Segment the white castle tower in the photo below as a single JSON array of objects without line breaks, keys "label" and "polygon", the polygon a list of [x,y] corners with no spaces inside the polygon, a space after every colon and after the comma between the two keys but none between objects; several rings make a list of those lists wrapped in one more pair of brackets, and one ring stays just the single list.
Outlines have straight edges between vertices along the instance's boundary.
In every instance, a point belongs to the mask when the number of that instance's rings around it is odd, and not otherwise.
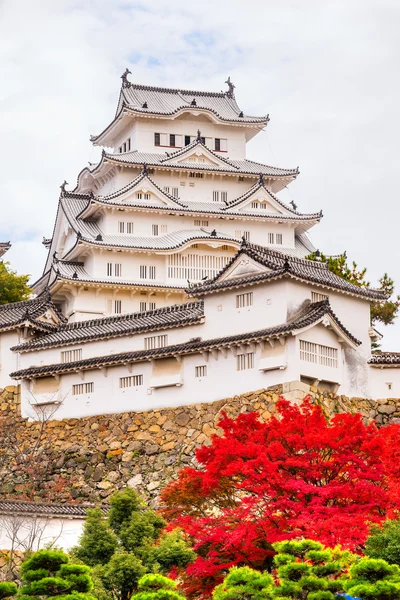
[{"label": "white castle tower", "polygon": [[276,195],[297,176],[299,170],[273,167],[246,158],[246,143],[267,126],[269,116],[256,117],[246,115],[236,103],[234,87],[229,78],[227,92],[204,92],[151,87],[129,83],[127,69],[123,75],[116,116],[100,134],[91,138],[92,144],[103,147],[100,163],[82,169],[74,191],[67,191],[65,181],[62,186],[53,238],[43,240],[49,251],[43,275],[33,288],[38,295],[47,287],[55,303],[70,322],[116,314],[149,310],[186,301],[185,288],[190,284],[214,277],[236,253],[242,239],[304,258],[313,248],[305,232],[320,220],[322,214],[299,214],[295,207],[286,206]]},{"label": "white castle tower", "polygon": [[387,299],[382,291],[354,285],[330,271],[325,263],[306,259],[313,249],[307,231],[321,220],[322,213],[300,214],[293,202],[288,207],[277,196],[298,174],[298,169],[283,169],[251,161],[246,154],[246,143],[267,126],[269,118],[246,115],[236,102],[233,83],[227,78],[228,91],[215,93],[151,87],[129,83],[127,69],[123,75],[115,119],[98,135],[92,137],[92,143],[103,148],[100,163],[82,169],[73,191],[62,185],[53,237],[43,241],[49,250],[44,272],[34,287],[36,298],[0,307],[0,387],[8,384],[11,378],[21,384],[21,411],[27,416],[49,409],[58,418],[176,406],[223,399],[242,393],[280,384],[301,393],[310,385],[335,393],[371,398],[400,395],[400,353],[371,354],[371,340],[380,336],[371,326],[370,305]]}]

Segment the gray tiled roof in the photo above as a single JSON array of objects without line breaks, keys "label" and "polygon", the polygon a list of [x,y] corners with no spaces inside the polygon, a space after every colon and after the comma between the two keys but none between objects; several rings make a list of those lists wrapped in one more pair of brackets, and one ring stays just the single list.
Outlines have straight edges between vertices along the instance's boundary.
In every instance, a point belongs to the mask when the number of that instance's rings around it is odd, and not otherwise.
[{"label": "gray tiled roof", "polygon": [[[185,161],[178,161],[173,155],[167,156],[166,153],[146,153],[135,150],[127,153],[104,153],[103,158],[107,160],[122,164],[133,165],[141,165],[146,164],[150,167],[169,167],[184,170],[206,171],[236,174],[258,175],[261,173],[267,177],[296,177],[299,173],[298,168],[294,169],[287,169],[270,166],[246,159],[240,160],[231,159],[224,161],[223,165]],[[201,142],[195,142],[201,145]],[[217,156],[218,160],[221,157]],[[93,170],[99,166],[97,165]],[[210,153],[211,151],[207,148]]]},{"label": "gray tiled roof", "polygon": [[94,505],[79,505],[63,504],[47,503],[27,502],[12,500],[0,500],[0,515],[7,515],[14,516],[18,515],[47,517],[50,518],[62,517],[73,518],[81,518],[86,517],[87,509],[94,508]]},{"label": "gray tiled roof", "polygon": [[[205,109],[212,112],[222,120],[231,122],[256,123],[262,124],[268,122],[268,116],[255,117],[246,115],[239,117],[241,111],[236,102],[235,97],[229,97],[225,92],[214,92],[196,91],[165,88],[140,85],[128,83],[128,85],[122,89],[122,101],[128,107],[137,112],[145,114],[172,115],[178,112],[183,108],[193,109],[192,103],[195,98],[197,109]],[[143,103],[147,103],[148,108],[143,108]]]},{"label": "gray tiled roof", "polygon": [[0,257],[4,255],[11,247],[11,243],[9,242],[0,242]]},{"label": "gray tiled roof", "polygon": [[400,366],[400,352],[375,352],[371,357],[367,363],[373,366]]},{"label": "gray tiled roof", "polygon": [[153,330],[161,330],[167,328],[179,327],[200,323],[204,316],[204,306],[202,301],[185,303],[153,310],[84,321],[63,325],[53,332],[31,341],[15,346],[12,350],[23,351],[31,351],[39,349],[87,342],[99,339],[105,339],[125,336]]},{"label": "gray tiled roof", "polygon": [[11,373],[11,378],[20,379],[50,375],[111,366],[136,362],[141,362],[151,359],[162,358],[179,355],[192,354],[211,350],[215,348],[239,345],[244,342],[249,342],[264,339],[273,339],[315,324],[322,320],[325,315],[329,315],[347,338],[357,345],[361,343],[346,329],[333,312],[326,300],[315,304],[310,303],[290,321],[279,325],[251,332],[206,340],[199,338],[183,343],[153,350],[142,350],[86,359],[70,363],[60,363],[48,365],[34,366]]},{"label": "gray tiled roof", "polygon": [[[246,216],[272,220],[282,220],[303,221],[320,220],[322,216],[322,211],[316,213],[306,214],[295,211],[280,200],[269,190],[265,186],[262,180],[257,181],[246,193],[228,203],[220,202],[185,201],[175,198],[160,188],[152,178],[142,172],[128,184],[119,190],[105,195],[91,196],[89,195],[83,196],[88,200],[102,204],[121,205],[149,209],[163,209],[167,211],[172,211],[194,213],[202,213],[220,215],[225,215]],[[284,209],[285,213],[269,212],[265,210],[239,211],[232,210],[237,206],[256,193],[259,189],[263,189],[271,198],[274,201]],[[137,186],[143,180],[147,180],[158,189],[161,195],[166,197],[169,202],[167,205],[154,201],[141,201],[137,199],[121,202],[119,198]],[[65,197],[78,197],[78,195],[71,192],[67,192]],[[178,206],[171,206],[171,201]]]},{"label": "gray tiled roof", "polygon": [[[326,264],[283,254],[283,253],[253,244],[247,243],[241,247],[237,253],[212,281],[194,285],[187,290],[189,294],[197,297],[220,290],[247,285],[277,278],[288,277],[314,283],[323,287],[340,290],[345,293],[377,301],[385,300],[387,297],[384,292],[371,288],[357,286],[336,275],[329,270]],[[221,275],[226,272],[235,261],[243,253],[268,268],[268,272],[220,281]]]},{"label": "gray tiled roof", "polygon": [[121,115],[125,113],[146,116],[171,116],[176,115],[183,110],[191,110],[206,111],[214,115],[221,121],[230,122],[251,126],[263,127],[269,122],[268,114],[260,117],[245,115],[238,106],[233,95],[221,92],[217,93],[213,92],[195,91],[156,87],[133,84],[126,80],[121,90],[115,118],[99,135],[91,136],[91,140],[95,142],[111,129]]},{"label": "gray tiled roof", "polygon": [[50,308],[55,312],[61,321],[65,321],[47,294],[44,294],[39,297],[24,301],[0,305],[0,329],[8,329],[22,324],[28,322],[37,327],[46,331],[50,331],[54,330],[55,326],[38,320]]}]

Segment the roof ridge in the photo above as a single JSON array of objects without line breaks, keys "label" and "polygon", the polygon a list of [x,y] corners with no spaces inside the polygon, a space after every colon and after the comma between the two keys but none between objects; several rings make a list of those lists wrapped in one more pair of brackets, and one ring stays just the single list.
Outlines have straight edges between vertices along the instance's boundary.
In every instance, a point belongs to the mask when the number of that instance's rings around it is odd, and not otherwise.
[{"label": "roof ridge", "polygon": [[119,315],[104,317],[71,323],[64,324],[57,330],[61,331],[79,329],[94,325],[100,325],[106,323],[112,323],[127,320],[135,320],[144,317],[163,314],[174,313],[182,311],[185,309],[200,308],[204,306],[204,300],[197,300],[182,304],[176,304],[162,307],[146,311],[130,313]]},{"label": "roof ridge", "polygon": [[36,296],[36,297],[28,299],[23,301],[13,302],[5,304],[0,305],[0,311],[4,309],[16,308],[21,307],[30,303],[32,304],[35,302],[47,302],[39,296]]},{"label": "roof ridge", "polygon": [[152,91],[170,93],[177,93],[190,94],[204,96],[208,96],[225,98],[229,99],[226,92],[213,92],[194,90],[187,90],[179,88],[166,88],[159,86],[151,86],[143,84],[129,83],[128,88],[133,88],[139,90]]}]

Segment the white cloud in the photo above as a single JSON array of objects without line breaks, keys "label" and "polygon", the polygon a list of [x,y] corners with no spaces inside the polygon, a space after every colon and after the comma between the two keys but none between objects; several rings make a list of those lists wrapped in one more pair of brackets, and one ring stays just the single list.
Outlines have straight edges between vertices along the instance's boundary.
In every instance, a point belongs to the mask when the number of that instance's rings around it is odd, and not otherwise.
[{"label": "white cloud", "polygon": [[[11,239],[14,245],[8,256],[19,272],[31,272],[34,278],[40,274],[45,255],[40,238],[51,235],[60,184],[65,178],[73,185],[79,171],[99,154],[88,142],[90,133],[98,133],[110,121],[116,106],[122,70],[128,65],[136,82],[217,90],[223,88],[227,74],[235,81],[237,99],[247,113],[272,115],[269,127],[249,144],[249,156],[254,159],[283,166],[300,166],[301,174],[283,199],[294,198],[302,211],[324,209],[324,222],[312,232],[314,241],[322,249],[333,254],[346,249],[350,257],[369,268],[369,277],[374,284],[385,269],[400,282],[397,254],[398,225],[397,172],[399,157],[399,124],[400,86],[397,75],[400,53],[397,26],[400,8],[397,1],[340,0],[335,2],[259,0],[189,3],[185,0],[159,0],[108,2],[104,0],[43,0],[39,2],[0,0],[0,96],[1,164],[0,192],[1,204],[0,239]],[[395,349],[400,325],[387,329],[385,346]]]}]

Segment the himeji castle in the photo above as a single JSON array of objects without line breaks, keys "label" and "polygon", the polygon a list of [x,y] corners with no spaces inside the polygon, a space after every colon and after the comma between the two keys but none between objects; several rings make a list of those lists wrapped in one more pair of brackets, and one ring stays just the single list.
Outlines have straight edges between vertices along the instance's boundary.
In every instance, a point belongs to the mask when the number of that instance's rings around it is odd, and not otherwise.
[{"label": "himeji castle", "polygon": [[81,170],[75,187],[63,182],[52,237],[42,240],[49,252],[42,276],[33,286],[35,296],[30,300],[0,307],[0,386],[20,381],[23,413],[30,416],[36,407],[57,406],[57,418],[139,410],[217,400],[251,390],[292,381],[302,381],[334,392],[371,398],[400,395],[400,355],[391,352],[371,356],[371,341],[380,335],[370,326],[370,304],[386,300],[382,291],[357,287],[330,272],[324,264],[306,259],[314,249],[307,232],[322,219],[322,211],[301,214],[293,202],[287,206],[278,195],[300,174],[298,168],[283,168],[259,163],[247,157],[246,144],[268,125],[269,116],[248,116],[236,102],[234,85],[228,77],[226,92],[203,92],[131,84],[128,70],[124,72],[115,116],[101,133],[90,137],[93,144],[102,148],[101,160]]}]

